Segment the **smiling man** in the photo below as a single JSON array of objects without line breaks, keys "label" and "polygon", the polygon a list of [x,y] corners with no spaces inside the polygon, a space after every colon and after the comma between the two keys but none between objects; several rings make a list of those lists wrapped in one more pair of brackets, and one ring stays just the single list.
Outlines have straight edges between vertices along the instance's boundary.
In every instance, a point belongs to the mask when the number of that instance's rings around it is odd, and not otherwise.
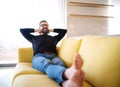
[{"label": "smiling man", "polygon": [[[32,62],[32,64],[33,68],[34,68],[45,73],[51,78],[53,79],[58,83],[64,87],[81,87],[84,81],[84,74],[82,70],[81,71],[81,67],[83,63],[83,62],[79,54],[76,54],[74,58],[73,65],[69,68],[66,67],[63,61],[59,58],[57,54],[56,47],[57,43],[64,37],[67,31],[66,29],[54,28],[56,29],[49,29],[49,26],[47,21],[45,20],[41,20],[39,24],[39,29],[28,28],[20,29],[20,31],[25,38],[32,43],[33,48],[34,52],[34,56]],[[57,35],[53,36],[47,35],[51,32],[55,32],[58,33]],[[30,33],[37,32],[40,34],[36,36],[35,36]]]}]

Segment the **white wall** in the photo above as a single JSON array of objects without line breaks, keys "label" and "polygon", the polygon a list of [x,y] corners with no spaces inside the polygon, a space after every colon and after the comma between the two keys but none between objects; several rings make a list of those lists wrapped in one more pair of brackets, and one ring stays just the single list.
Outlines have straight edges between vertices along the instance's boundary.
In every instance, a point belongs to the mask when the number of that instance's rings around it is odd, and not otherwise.
[{"label": "white wall", "polygon": [[64,0],[1,0],[0,3],[0,45],[7,47],[9,47],[13,45],[14,47],[18,45],[18,43],[21,47],[23,45],[22,42],[25,44],[26,43],[28,43],[21,35],[19,31],[20,28],[30,27],[31,28],[38,28],[39,21],[43,19],[47,20],[52,28],[56,27],[65,28],[65,23]]}]

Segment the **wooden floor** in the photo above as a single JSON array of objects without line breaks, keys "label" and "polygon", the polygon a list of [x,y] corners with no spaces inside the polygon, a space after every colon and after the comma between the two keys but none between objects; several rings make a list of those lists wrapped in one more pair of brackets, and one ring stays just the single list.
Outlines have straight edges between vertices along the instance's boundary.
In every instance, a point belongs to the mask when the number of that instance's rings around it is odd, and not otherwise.
[{"label": "wooden floor", "polygon": [[12,80],[14,71],[14,67],[0,67],[0,87],[11,87]]}]

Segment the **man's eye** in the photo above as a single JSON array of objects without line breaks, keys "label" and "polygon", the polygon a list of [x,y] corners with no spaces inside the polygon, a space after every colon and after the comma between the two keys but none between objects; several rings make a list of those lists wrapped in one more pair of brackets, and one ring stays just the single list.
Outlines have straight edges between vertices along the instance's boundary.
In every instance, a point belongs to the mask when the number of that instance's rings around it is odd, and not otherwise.
[{"label": "man's eye", "polygon": [[49,26],[46,24],[44,24],[40,26],[44,27],[42,26]]}]

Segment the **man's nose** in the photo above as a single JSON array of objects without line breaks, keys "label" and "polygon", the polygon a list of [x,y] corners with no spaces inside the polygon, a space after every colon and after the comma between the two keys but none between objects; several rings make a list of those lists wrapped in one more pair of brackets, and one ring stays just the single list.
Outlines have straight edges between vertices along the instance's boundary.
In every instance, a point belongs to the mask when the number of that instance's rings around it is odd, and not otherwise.
[{"label": "man's nose", "polygon": [[47,28],[47,26],[45,25],[42,27]]}]

